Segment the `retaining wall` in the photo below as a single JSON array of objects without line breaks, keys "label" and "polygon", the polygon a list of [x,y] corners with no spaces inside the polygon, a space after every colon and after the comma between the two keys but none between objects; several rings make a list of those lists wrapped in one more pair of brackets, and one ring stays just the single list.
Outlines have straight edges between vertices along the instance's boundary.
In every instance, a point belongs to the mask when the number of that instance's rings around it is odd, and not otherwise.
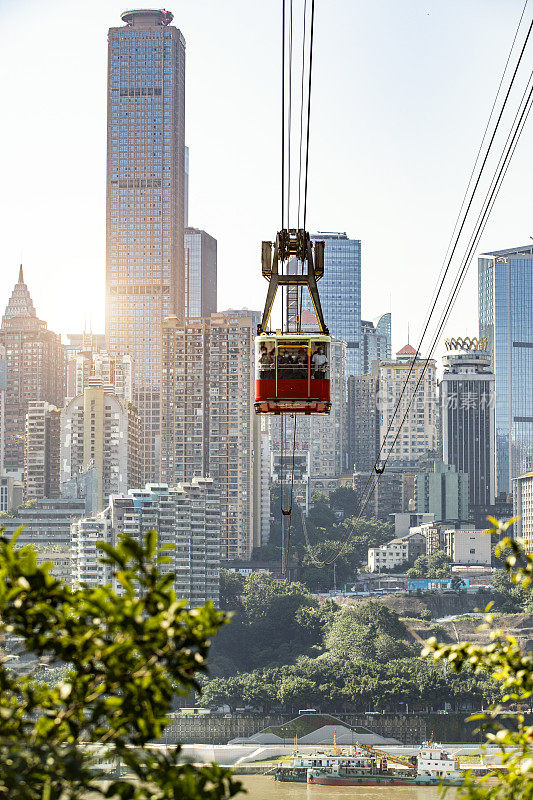
[{"label": "retaining wall", "polygon": [[[484,738],[482,734],[473,735],[477,723],[465,723],[466,712],[443,714],[357,714],[331,713],[352,726],[364,726],[379,735],[389,738],[394,738],[405,744],[417,745],[433,736],[436,742],[481,742]],[[177,716],[172,719],[160,741],[169,744],[180,742],[186,744],[198,743],[213,744],[225,744],[232,739],[250,736],[269,726],[282,724],[294,718],[294,714],[248,715],[235,714],[227,717],[218,715],[200,716]]]}]

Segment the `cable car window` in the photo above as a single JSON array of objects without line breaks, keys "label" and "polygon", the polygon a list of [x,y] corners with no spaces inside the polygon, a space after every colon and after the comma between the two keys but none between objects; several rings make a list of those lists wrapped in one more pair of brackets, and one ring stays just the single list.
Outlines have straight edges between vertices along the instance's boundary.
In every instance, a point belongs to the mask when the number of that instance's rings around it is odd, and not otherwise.
[{"label": "cable car window", "polygon": [[311,342],[311,378],[316,379],[329,379],[329,349],[327,344],[319,341],[319,342]]},{"label": "cable car window", "polygon": [[273,342],[263,343],[258,343],[256,351],[257,363],[257,370],[258,376],[262,379],[271,379],[275,378],[275,347]]},{"label": "cable car window", "polygon": [[306,347],[290,346],[282,346],[278,348],[278,379],[303,379],[307,380],[308,372],[308,360]]}]

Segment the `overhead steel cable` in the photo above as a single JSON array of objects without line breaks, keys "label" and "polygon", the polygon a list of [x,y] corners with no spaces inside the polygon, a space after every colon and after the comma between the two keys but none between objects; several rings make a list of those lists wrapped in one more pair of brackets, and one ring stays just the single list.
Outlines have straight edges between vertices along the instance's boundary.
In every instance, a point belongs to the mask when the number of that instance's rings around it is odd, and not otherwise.
[{"label": "overhead steel cable", "polygon": [[[471,237],[445,308],[441,316],[438,328],[434,336],[429,355],[426,359],[421,373],[408,405],[389,450],[385,460],[385,466],[393,450],[417,392],[424,377],[435,347],[452,310],[476,249],[493,207],[517,146],[520,137],[530,112],[533,101],[533,72],[532,72],[513,122],[513,127],[507,138],[505,148],[498,163],[497,171],[494,175],[481,210],[476,221],[476,227]],[[356,520],[350,523],[350,530],[343,543],[334,557],[323,562],[325,566],[332,563],[345,551],[353,533],[353,529],[361,517],[379,482],[382,472],[375,476],[374,483],[358,514]],[[369,484],[368,480],[362,495]]]},{"label": "overhead steel cable", "polygon": [[[354,513],[358,512],[360,505],[363,501],[364,495],[373,478],[373,473],[381,474],[384,468],[379,466],[383,450],[406,391],[414,368],[422,347],[429,325],[445,283],[451,264],[482,176],[495,140],[496,134],[516,79],[521,62],[533,28],[532,20],[525,38],[491,137],[476,180],[471,192],[469,200],[458,231],[457,230],[457,221],[454,227],[455,241],[450,254],[451,242],[454,238],[453,233],[450,241],[437,284],[437,289],[434,294],[415,356],[412,361],[398,398],[392,415],[375,461],[360,497],[358,504]],[[516,40],[527,2],[526,0],[515,34],[498,89],[471,175],[470,180],[461,207],[464,208],[465,200],[481,150],[504,78],[505,74]]]},{"label": "overhead steel cable", "polygon": [[282,71],[281,94],[281,227],[283,230],[285,217],[285,14],[286,0],[282,0]]},{"label": "overhead steel cable", "polygon": [[304,108],[304,94],[305,72],[306,41],[307,27],[307,0],[304,0],[303,21],[303,35],[301,71],[301,93],[300,116],[300,133],[299,156],[298,191],[297,225],[300,229],[301,194],[302,194],[302,166],[303,144],[303,130]]},{"label": "overhead steel cable", "polygon": [[311,0],[311,13],[310,34],[309,57],[308,92],[307,117],[306,144],[304,194],[303,223],[303,228],[306,229],[307,205],[308,179],[309,157],[310,125],[311,103],[312,73],[313,55],[314,33],[315,0]]},{"label": "overhead steel cable", "polygon": [[[290,228],[291,212],[291,163],[292,100],[293,14],[293,0],[289,0],[289,20],[287,24],[287,7],[286,0],[282,1],[283,28],[282,37],[282,221],[282,228]],[[314,0],[312,0],[310,31],[306,131],[305,165],[302,178],[304,114],[304,96],[307,31],[307,0],[304,0],[303,14],[302,61],[300,123],[300,140],[298,164],[298,197],[297,224],[299,229],[303,190],[303,226],[305,230],[307,198],[309,155],[309,142],[311,95],[312,56],[314,33]],[[293,415],[292,453],[288,505],[285,504],[285,469],[284,464],[287,449],[285,420],[281,421],[280,478],[280,503],[282,522],[282,572],[288,562],[292,519],[297,421],[296,415]],[[301,317],[302,295],[301,291],[296,303],[296,319],[291,321],[296,325],[296,332],[301,331]],[[286,330],[283,320],[284,310],[284,291],[282,287],[282,329]],[[285,322],[288,330],[291,322],[287,308],[287,318]],[[289,262],[282,264],[282,270],[289,269]],[[286,112],[286,98],[288,94],[288,103]]]},{"label": "overhead steel cable", "polygon": [[[378,469],[378,465],[395,417],[397,414],[411,375],[417,359],[438,299],[440,295],[469,212],[483,173],[522,60],[533,26],[533,19],[530,25],[501,108],[486,152],[460,227],[457,233],[451,254],[447,260],[444,274],[439,277],[438,285],[417,351],[413,359],[383,440],[376,460],[361,494],[353,516],[358,515],[350,525],[350,531],[337,554],[333,557],[323,562],[323,566],[330,564],[340,556],[350,540],[355,524],[359,521],[373,494],[390,456],[425,373],[435,346],[436,340],[432,346],[421,375],[382,467]],[[478,235],[471,237],[472,246],[467,249],[466,268],[461,270],[444,311],[448,308],[443,324],[447,320],[465,276],[471,254],[476,247],[498,193],[531,107],[531,94],[525,99],[527,87],[523,95],[499,162],[501,169],[494,175],[490,185],[493,191],[489,188],[484,204],[478,216]],[[527,4],[526,0],[520,18],[497,92],[461,207],[463,209],[468,192],[490,123],[518,34]],[[374,485],[365,500],[365,495],[369,486],[374,478]],[[440,325],[436,338],[444,326]],[[520,113],[518,125],[514,126]],[[457,221],[453,232],[457,231]],[[482,215],[483,207],[487,213]],[[450,248],[449,244],[447,254]]]},{"label": "overhead steel cable", "polygon": [[462,221],[456,234],[452,249],[447,259],[444,273],[439,282],[438,289],[433,301],[418,345],[416,354],[412,362],[397,402],[386,433],[377,456],[373,469],[376,470],[387,437],[397,413],[418,357],[430,323],[456,251],[478,188],[497,134],[499,125],[508,102],[533,26],[532,20],[525,39],[499,114],[476,180],[472,189],[468,203],[464,212]]},{"label": "overhead steel cable", "polygon": [[462,200],[461,204],[448,245],[444,259],[435,285],[435,289],[429,305],[431,307],[445,267],[447,258],[461,217],[472,182],[481,154],[494,113],[509,64],[529,0],[525,0],[520,17],[517,24],[511,45],[498,86],[485,128],[483,134]]},{"label": "overhead steel cable", "polygon": [[286,227],[290,229],[291,203],[290,205],[291,185],[291,148],[292,116],[292,57],[293,35],[293,0],[289,0],[289,28],[288,59],[289,63],[288,72],[288,93],[287,134],[288,138],[287,147],[287,222]]}]

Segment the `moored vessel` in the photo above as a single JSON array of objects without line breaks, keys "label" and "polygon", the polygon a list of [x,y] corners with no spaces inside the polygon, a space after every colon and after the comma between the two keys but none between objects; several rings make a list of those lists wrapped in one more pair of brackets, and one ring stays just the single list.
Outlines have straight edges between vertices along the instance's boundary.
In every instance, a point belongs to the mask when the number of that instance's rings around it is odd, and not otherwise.
[{"label": "moored vessel", "polygon": [[450,756],[446,750],[440,745],[432,742],[422,745],[416,758],[416,763],[403,758],[362,746],[359,751],[364,755],[349,755],[339,754],[335,759],[318,767],[309,767],[307,771],[307,783],[316,785],[337,786],[367,786],[394,785],[413,786],[440,785],[457,786],[463,783],[458,761]]}]

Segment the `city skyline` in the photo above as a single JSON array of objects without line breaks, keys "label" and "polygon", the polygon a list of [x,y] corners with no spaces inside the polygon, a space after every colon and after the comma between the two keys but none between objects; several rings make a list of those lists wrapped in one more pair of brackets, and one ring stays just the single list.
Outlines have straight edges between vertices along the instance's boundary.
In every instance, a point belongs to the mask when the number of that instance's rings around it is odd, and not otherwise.
[{"label": "city skyline", "polygon": [[[409,31],[391,2],[374,9],[357,9],[360,30],[370,35],[357,56],[343,48],[330,67],[324,57],[332,52],[335,39],[345,43],[342,15],[351,23],[356,12],[347,2],[332,3],[329,15],[319,10],[318,64],[313,108],[310,230],[339,229],[363,242],[362,310],[369,320],[391,309],[394,316],[393,349],[405,343],[407,327],[405,309],[409,302],[411,341],[417,337],[464,186],[464,176],[470,170],[520,9],[496,4],[480,19],[456,2],[444,10],[429,2],[429,12],[417,5],[411,10]],[[219,51],[220,76],[200,63],[206,47],[215,45],[215,26],[235,24],[244,7],[238,1],[226,9],[223,21],[213,3],[206,3],[207,16],[187,6],[169,8],[188,41],[187,142],[191,148],[190,223],[209,231],[219,242],[219,306],[261,307],[262,284],[257,272],[248,267],[259,262],[259,242],[280,225],[275,218],[275,185],[271,167],[278,162],[277,143],[255,129],[254,112],[260,113],[261,95],[270,110],[277,106],[277,85],[268,69],[258,66],[252,54],[268,47],[249,30],[240,52]],[[73,9],[63,19],[59,0],[51,23],[34,7],[28,20],[25,5],[3,4],[7,31],[24,12],[27,37],[40,58],[43,26],[61,59],[50,59],[42,74],[23,68],[20,81],[47,79],[47,86],[54,86],[65,59],[72,68],[62,78],[84,86],[84,105],[71,93],[65,131],[76,125],[76,150],[83,149],[82,179],[73,190],[75,217],[65,208],[60,238],[39,188],[33,199],[26,198],[22,227],[20,183],[8,168],[5,219],[12,235],[1,243],[3,263],[0,291],[10,291],[21,253],[37,307],[52,329],[66,333],[87,319],[95,332],[103,330],[103,150],[105,146],[105,111],[100,98],[105,77],[105,53],[100,40],[106,28],[115,24],[124,6],[116,2],[93,5],[90,20],[83,15],[83,36],[77,40],[76,54],[63,26],[71,24]],[[524,244],[529,234],[525,185],[521,176],[529,163],[531,133],[527,127],[479,251]],[[13,139],[10,131],[4,131],[6,151],[20,155],[26,170],[45,144],[55,153],[58,119],[51,115],[42,136],[28,148],[24,134]],[[350,126],[350,111],[339,102],[362,58],[368,58],[369,86],[357,84],[358,113],[368,114],[363,128]],[[237,109],[236,75],[244,63],[252,67],[242,81],[258,83],[249,114]],[[236,255],[227,204],[220,192],[231,185],[245,224]],[[381,75],[396,57],[402,103],[389,95]],[[451,321],[471,311],[475,280],[472,268]],[[422,48],[420,55],[398,60],[400,43],[394,38],[395,25]],[[482,41],[494,32],[505,44],[488,65],[481,55]],[[408,80],[419,59],[430,59],[431,70],[418,89],[409,88]],[[51,158],[57,178],[48,181],[48,164],[39,159],[43,187],[66,180],[66,165]],[[59,300],[58,291],[46,277],[52,269],[65,297],[79,289],[75,310]],[[431,77],[441,81],[442,104],[426,96],[419,102]],[[335,77],[335,115],[322,114],[326,89]],[[432,144],[411,144],[409,137],[419,126],[422,136],[426,126],[432,129]],[[274,3],[264,9],[266,30],[276,38]],[[255,164],[253,212],[242,201],[252,193],[248,167]],[[209,133],[206,114],[220,115],[216,141]],[[448,104],[460,72],[464,91],[449,109]],[[369,106],[371,89],[384,97],[383,111]],[[370,54],[370,45],[379,30],[384,42],[378,56]],[[349,129],[356,137],[348,153],[338,136]],[[425,39],[436,25],[442,40],[436,48]],[[385,141],[385,107],[396,134]],[[423,231],[417,226],[416,239],[409,219],[422,219]],[[14,106],[20,108],[23,132],[26,111],[15,96]],[[79,122],[89,108],[90,124],[79,126]],[[450,121],[461,118],[461,137]],[[69,143],[64,156],[68,164],[74,153]],[[4,57],[9,58],[11,43],[5,40]],[[335,150],[327,144],[334,130]],[[431,219],[426,212],[428,200],[433,206]],[[483,91],[476,86],[483,73]],[[245,136],[257,143],[253,146],[243,140]]]}]

